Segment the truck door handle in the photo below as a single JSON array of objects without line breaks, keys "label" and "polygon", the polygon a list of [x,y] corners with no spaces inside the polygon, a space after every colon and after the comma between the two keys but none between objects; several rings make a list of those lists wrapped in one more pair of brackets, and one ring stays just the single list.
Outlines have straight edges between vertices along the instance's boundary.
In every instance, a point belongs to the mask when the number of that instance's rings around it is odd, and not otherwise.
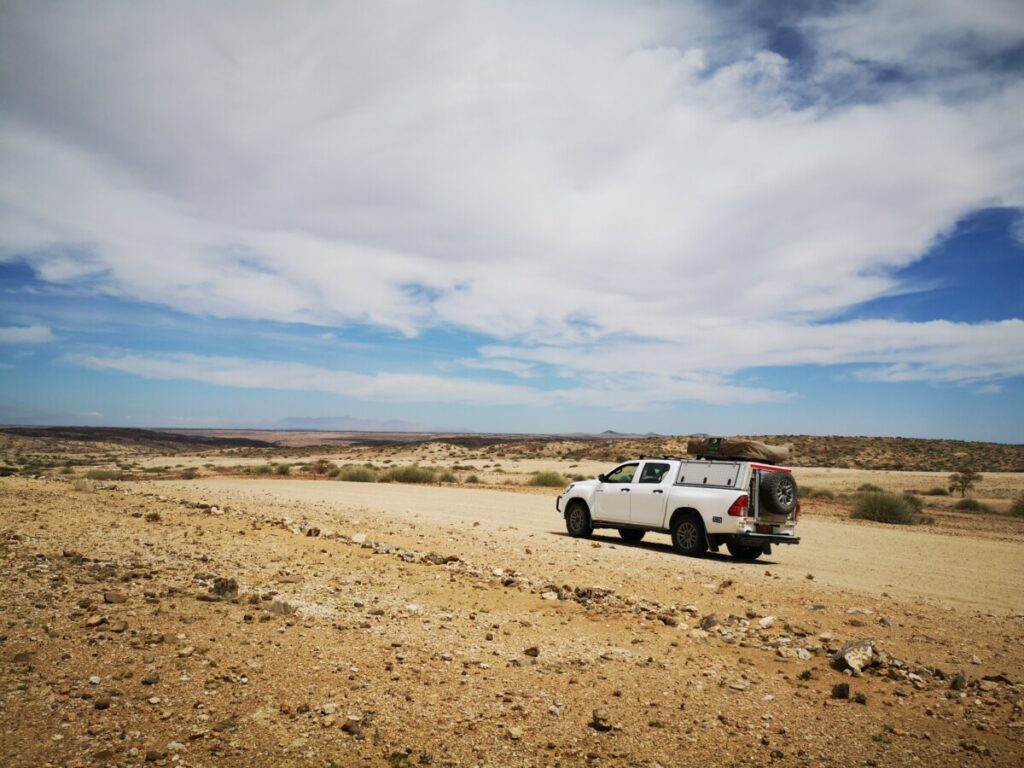
[{"label": "truck door handle", "polygon": [[620,492],[628,492],[631,490],[627,488],[622,488],[624,489],[620,489]]},{"label": "truck door handle", "polygon": [[660,489],[655,489],[657,490],[653,490],[652,493],[658,494],[662,494],[664,490]]}]

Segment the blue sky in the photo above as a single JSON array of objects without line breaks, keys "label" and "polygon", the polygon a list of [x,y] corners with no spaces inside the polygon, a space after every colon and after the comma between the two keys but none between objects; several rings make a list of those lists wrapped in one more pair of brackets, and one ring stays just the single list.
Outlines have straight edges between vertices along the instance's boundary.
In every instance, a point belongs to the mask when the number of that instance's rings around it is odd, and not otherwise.
[{"label": "blue sky", "polygon": [[1004,0],[957,4],[902,1],[847,3],[722,3],[362,4],[0,3],[0,422],[215,427],[271,427],[291,418],[339,417],[468,430],[872,434],[1024,441],[1024,8]]}]

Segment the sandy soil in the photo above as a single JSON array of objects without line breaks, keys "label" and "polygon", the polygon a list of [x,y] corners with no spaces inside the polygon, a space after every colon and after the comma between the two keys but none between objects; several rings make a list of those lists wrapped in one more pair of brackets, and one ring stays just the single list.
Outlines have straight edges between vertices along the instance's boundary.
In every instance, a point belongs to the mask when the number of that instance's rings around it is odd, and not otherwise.
[{"label": "sandy soil", "polygon": [[[564,535],[550,495],[481,489],[366,485],[322,481],[230,479],[116,484],[116,488],[77,493],[67,482],[4,478],[0,480],[0,605],[6,622],[0,636],[0,763],[6,765],[365,766],[1020,765],[1024,756],[1023,546],[1018,537],[977,539],[809,517],[802,523],[804,542],[751,565],[716,556],[695,561],[672,554],[664,537],[629,546],[610,535],[579,541]],[[841,672],[832,657],[847,641],[874,640],[873,662],[861,676]]]},{"label": "sandy soil", "polygon": [[[772,556],[759,561],[782,579],[802,580],[813,574],[816,585],[836,589],[889,594],[903,598],[928,599],[936,604],[1024,612],[1024,535],[1011,542],[947,538],[921,530],[875,524],[815,519],[812,501],[800,525],[801,545],[776,548]],[[378,521],[416,521],[431,525],[464,528],[477,523],[496,534],[512,529],[516,539],[564,537],[564,525],[554,506],[557,492],[523,494],[499,490],[292,480],[258,482],[232,478],[211,478],[198,482],[171,482],[148,485],[183,492],[213,493],[225,502],[264,505],[284,502],[302,508],[305,516],[322,526],[336,527],[339,515],[347,515],[353,508]],[[680,566],[680,562],[672,556],[668,536],[653,535],[638,548],[624,548],[604,566],[618,570],[624,578],[637,568]],[[726,576],[738,565],[724,554],[701,562],[711,575]],[[619,542],[613,531],[598,531],[598,538]]]}]

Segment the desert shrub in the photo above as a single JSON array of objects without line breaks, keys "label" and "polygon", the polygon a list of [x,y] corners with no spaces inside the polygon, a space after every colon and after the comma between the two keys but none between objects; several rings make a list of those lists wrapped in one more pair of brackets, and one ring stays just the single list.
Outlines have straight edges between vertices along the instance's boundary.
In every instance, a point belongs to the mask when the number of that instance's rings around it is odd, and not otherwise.
[{"label": "desert shrub", "polygon": [[920,492],[921,495],[930,496],[949,496],[949,492],[946,488],[938,487],[934,487],[929,489],[921,491]]},{"label": "desert shrub", "polygon": [[571,480],[574,482],[584,481],[584,480],[588,479],[585,475],[581,474],[577,474],[572,476]]},{"label": "desert shrub", "polygon": [[0,466],[0,476],[10,476],[16,474],[19,470],[15,467],[7,466]]},{"label": "desert shrub", "polygon": [[359,465],[349,464],[339,468],[336,477],[339,481],[358,482],[376,482],[378,478],[377,473],[374,469]]},{"label": "desert shrub", "polygon": [[858,495],[850,516],[855,519],[863,519],[892,524],[907,525],[913,525],[919,523],[919,516],[914,508],[905,497],[885,492],[869,492]]},{"label": "desert shrub", "polygon": [[388,469],[380,475],[380,482],[392,482],[418,484],[432,483],[436,481],[436,471],[433,469],[416,465],[409,465],[405,466],[397,466]]},{"label": "desert shrub", "polygon": [[249,468],[248,472],[252,474],[263,475],[272,474],[274,471],[274,466],[268,464],[254,466]]},{"label": "desert shrub", "polygon": [[64,475],[73,474],[73,468],[69,465],[64,465],[61,470],[60,473]]},{"label": "desert shrub", "polygon": [[459,483],[458,477],[454,474],[449,471],[441,474],[438,480],[443,483]]},{"label": "desert shrub", "polygon": [[327,477],[337,479],[341,471],[341,467],[334,467],[326,473]]},{"label": "desert shrub", "polygon": [[86,478],[94,480],[120,480],[124,478],[125,473],[119,470],[92,469],[86,472]]},{"label": "desert shrub", "polygon": [[540,471],[534,473],[527,485],[543,487],[560,487],[566,485],[566,480],[564,476],[557,472],[553,471]]},{"label": "desert shrub", "polygon": [[869,483],[865,483],[859,486],[857,490],[864,493],[883,493],[884,489],[879,486],[875,484]]},{"label": "desert shrub", "polygon": [[915,513],[920,513],[924,505],[923,501],[917,496],[907,492],[902,495],[902,499],[909,505],[912,507]]},{"label": "desert shrub", "polygon": [[84,478],[78,478],[73,481],[73,489],[76,491],[90,493],[95,492],[95,488],[92,482]]},{"label": "desert shrub", "polygon": [[1009,513],[1010,515],[1018,517],[1024,517],[1024,495],[1020,495],[1014,500],[1010,508]]},{"label": "desert shrub", "polygon": [[465,478],[464,482],[467,484],[476,484],[480,483],[480,478],[476,474],[472,474]]},{"label": "desert shrub", "polygon": [[805,498],[815,498],[834,499],[835,496],[834,492],[828,489],[824,489],[806,486],[802,486],[800,489],[800,497]]},{"label": "desert shrub", "polygon": [[285,463],[281,463],[274,466],[274,472],[278,475],[286,476],[290,474],[291,470],[291,465]]},{"label": "desert shrub", "polygon": [[334,468],[334,464],[325,458],[321,458],[307,466],[307,469],[315,475],[329,475]]},{"label": "desert shrub", "polygon": [[990,513],[993,511],[991,507],[974,499],[964,498],[955,503],[953,508],[957,510],[973,513]]},{"label": "desert shrub", "polygon": [[181,479],[195,479],[199,474],[198,470],[193,467],[184,469],[180,474]]}]

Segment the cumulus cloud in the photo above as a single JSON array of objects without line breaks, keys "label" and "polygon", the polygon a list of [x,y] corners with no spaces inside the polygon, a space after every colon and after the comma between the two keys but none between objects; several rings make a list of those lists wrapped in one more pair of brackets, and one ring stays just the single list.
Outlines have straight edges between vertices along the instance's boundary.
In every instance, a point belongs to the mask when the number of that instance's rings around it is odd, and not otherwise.
[{"label": "cumulus cloud", "polygon": [[0,343],[9,344],[28,344],[45,343],[55,341],[57,338],[49,327],[40,325],[32,325],[30,326],[20,326],[0,327]]},{"label": "cumulus cloud", "polygon": [[[434,328],[467,330],[495,341],[473,365],[525,376],[537,360],[576,371],[634,375],[629,384],[645,398],[777,398],[786,394],[751,390],[726,377],[751,366],[814,364],[910,365],[923,378],[956,379],[974,340],[1020,333],[1011,327],[843,322],[833,320],[861,302],[906,289],[894,277],[969,212],[988,205],[1024,206],[1023,80],[985,76],[985,61],[961,61],[949,40],[1007,52],[1024,37],[1024,16],[1010,0],[965,4],[910,1],[856,5],[803,19],[801,28],[819,55],[809,74],[745,34],[726,44],[734,19],[717,16],[713,5],[680,3],[412,4],[8,3],[0,37],[0,258],[28,262],[41,278],[210,317],[262,319],[337,327],[360,323],[413,336]],[[807,82],[825,88],[869,65],[900,68],[907,86],[853,101],[792,97]],[[415,387],[446,402],[449,380],[337,377],[330,386],[388,400]],[[1008,376],[1020,343],[988,348],[980,370]],[[523,402],[549,394],[492,383],[488,402]],[[954,67],[970,84],[947,89],[928,73]],[[276,368],[274,381],[311,381],[321,374]],[[603,381],[592,392],[619,392],[621,384]],[[158,361],[138,359],[134,369],[156,371]]]}]

